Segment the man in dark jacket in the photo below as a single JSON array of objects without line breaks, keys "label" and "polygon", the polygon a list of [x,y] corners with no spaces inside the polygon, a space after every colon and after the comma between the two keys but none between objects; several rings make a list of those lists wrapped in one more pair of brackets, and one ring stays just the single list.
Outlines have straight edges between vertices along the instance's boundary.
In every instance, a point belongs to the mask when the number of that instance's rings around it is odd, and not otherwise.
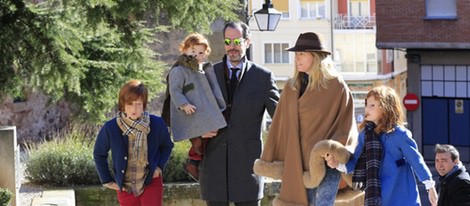
[{"label": "man in dark jacket", "polygon": [[439,182],[438,191],[439,195],[438,200],[438,206],[470,206],[470,178],[469,174],[466,170],[465,166],[460,162],[459,157],[459,152],[454,146],[450,145],[441,145],[437,144],[435,148],[435,165],[436,169],[439,174]]},{"label": "man in dark jacket", "polygon": [[260,201],[263,197],[264,179],[253,172],[253,162],[260,156],[262,148],[261,127],[265,111],[272,117],[279,98],[279,93],[272,72],[266,68],[250,61],[246,57],[246,50],[251,44],[249,27],[241,22],[228,22],[224,28],[225,55],[222,62],[215,64],[214,68],[218,82],[227,105],[224,114],[228,126],[221,129],[213,135],[202,135],[208,139],[205,148],[204,156],[199,166],[200,195],[206,202],[208,206],[228,206],[230,202],[234,202],[236,206],[255,206],[260,205]]}]

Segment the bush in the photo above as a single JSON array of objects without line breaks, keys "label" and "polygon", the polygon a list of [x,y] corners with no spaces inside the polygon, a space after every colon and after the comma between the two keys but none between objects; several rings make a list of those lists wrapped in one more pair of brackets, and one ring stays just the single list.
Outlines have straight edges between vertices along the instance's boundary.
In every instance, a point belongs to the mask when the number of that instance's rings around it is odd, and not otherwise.
[{"label": "bush", "polygon": [[[95,168],[93,157],[93,149],[94,143],[99,127],[80,124],[70,124],[60,132],[54,133],[50,141],[45,141],[41,143],[32,143],[26,146],[28,157],[26,161],[25,177],[33,183],[52,186],[89,185],[101,184]],[[164,182],[185,182],[194,181],[183,169],[183,165],[186,163],[188,150],[190,146],[190,141],[182,141],[176,143],[169,160],[164,171]],[[112,163],[110,158],[110,168]]]},{"label": "bush", "polygon": [[99,178],[96,172],[93,159],[93,141],[96,136],[96,132],[95,128],[77,124],[73,124],[68,126],[61,132],[53,134],[53,139],[50,141],[34,144],[27,145],[28,158],[26,162],[25,177],[33,183],[54,186],[83,185],[91,185],[100,183]]},{"label": "bush", "polygon": [[188,151],[190,147],[190,141],[182,141],[180,142],[176,142],[173,149],[172,153],[164,171],[163,175],[165,183],[166,182],[183,182],[194,181],[183,169],[183,167],[187,160],[188,156]]},{"label": "bush", "polygon": [[10,204],[12,197],[12,193],[8,189],[0,188],[0,206],[6,206]]}]

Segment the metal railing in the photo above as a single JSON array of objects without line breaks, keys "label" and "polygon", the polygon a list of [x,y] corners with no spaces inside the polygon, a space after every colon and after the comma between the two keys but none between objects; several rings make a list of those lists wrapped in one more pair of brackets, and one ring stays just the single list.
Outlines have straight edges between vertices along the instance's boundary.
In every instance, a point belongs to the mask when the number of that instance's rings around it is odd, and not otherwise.
[{"label": "metal railing", "polygon": [[355,16],[341,15],[337,15],[334,19],[334,29],[342,30],[353,29],[375,29],[376,25],[376,19],[375,15],[371,16]]}]

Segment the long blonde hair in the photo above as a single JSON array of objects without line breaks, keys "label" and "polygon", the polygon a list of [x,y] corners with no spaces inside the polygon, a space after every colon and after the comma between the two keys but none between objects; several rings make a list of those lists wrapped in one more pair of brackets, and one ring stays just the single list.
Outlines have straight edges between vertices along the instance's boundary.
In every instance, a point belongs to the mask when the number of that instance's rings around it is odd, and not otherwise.
[{"label": "long blonde hair", "polygon": [[[315,58],[312,65],[308,72],[309,78],[307,90],[311,90],[314,88],[318,89],[323,88],[327,88],[327,81],[336,77],[340,77],[339,73],[334,69],[334,64],[331,58],[326,53],[320,52],[308,52]],[[295,90],[300,87],[301,80],[301,76],[299,71],[296,68],[294,71],[294,76],[289,83],[292,89]]]}]

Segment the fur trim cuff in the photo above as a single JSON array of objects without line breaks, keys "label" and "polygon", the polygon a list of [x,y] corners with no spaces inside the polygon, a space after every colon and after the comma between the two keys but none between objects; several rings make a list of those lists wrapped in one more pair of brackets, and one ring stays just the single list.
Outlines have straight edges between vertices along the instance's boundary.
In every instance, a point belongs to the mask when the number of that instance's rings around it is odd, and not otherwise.
[{"label": "fur trim cuff", "polygon": [[275,179],[281,179],[281,178],[283,174],[284,166],[284,162],[282,161],[276,161],[270,162],[259,159],[256,159],[253,168],[255,174],[268,177]]},{"label": "fur trim cuff", "polygon": [[345,163],[349,160],[351,153],[347,150],[345,146],[338,142],[333,140],[322,140],[315,145],[312,150],[310,154],[309,167],[309,171],[304,172],[303,176],[304,184],[306,188],[314,188],[318,186],[324,177],[326,170],[325,161],[323,155],[328,154],[332,155],[341,163]]}]

